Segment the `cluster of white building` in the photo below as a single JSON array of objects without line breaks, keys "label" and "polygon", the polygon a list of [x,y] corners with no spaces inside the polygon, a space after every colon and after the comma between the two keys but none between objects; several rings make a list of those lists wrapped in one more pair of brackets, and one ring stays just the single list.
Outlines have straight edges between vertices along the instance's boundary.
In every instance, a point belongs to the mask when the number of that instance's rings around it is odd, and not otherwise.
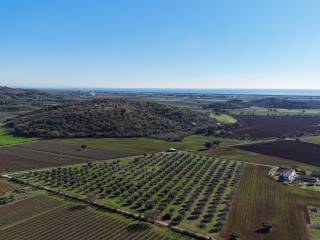
[{"label": "cluster of white building", "polygon": [[292,168],[289,168],[277,167],[276,172],[275,170],[274,176],[278,177],[279,181],[286,182],[292,182],[296,180],[307,184],[317,184],[320,182],[319,180],[320,174],[316,173],[312,173],[311,175],[306,175],[299,172]]}]

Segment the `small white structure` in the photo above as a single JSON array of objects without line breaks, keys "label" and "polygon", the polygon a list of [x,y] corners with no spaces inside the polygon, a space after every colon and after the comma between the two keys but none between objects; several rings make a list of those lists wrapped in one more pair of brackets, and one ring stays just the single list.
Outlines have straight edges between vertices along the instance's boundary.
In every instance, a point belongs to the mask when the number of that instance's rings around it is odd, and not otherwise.
[{"label": "small white structure", "polygon": [[296,173],[295,169],[286,169],[284,170],[283,170],[280,176],[280,179],[281,177],[283,181],[292,182],[297,177],[297,173]]},{"label": "small white structure", "polygon": [[174,148],[170,148],[166,151],[169,152],[176,152],[178,150]]}]

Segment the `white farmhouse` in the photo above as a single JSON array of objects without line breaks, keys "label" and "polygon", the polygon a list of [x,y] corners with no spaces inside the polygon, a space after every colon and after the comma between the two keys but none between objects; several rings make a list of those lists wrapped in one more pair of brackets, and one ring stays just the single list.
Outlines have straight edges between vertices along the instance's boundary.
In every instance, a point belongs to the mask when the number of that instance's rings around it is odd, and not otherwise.
[{"label": "white farmhouse", "polygon": [[280,179],[281,177],[283,181],[291,182],[291,181],[295,180],[296,176],[297,178],[297,174],[295,170],[296,169],[288,169],[284,170],[280,176]]}]

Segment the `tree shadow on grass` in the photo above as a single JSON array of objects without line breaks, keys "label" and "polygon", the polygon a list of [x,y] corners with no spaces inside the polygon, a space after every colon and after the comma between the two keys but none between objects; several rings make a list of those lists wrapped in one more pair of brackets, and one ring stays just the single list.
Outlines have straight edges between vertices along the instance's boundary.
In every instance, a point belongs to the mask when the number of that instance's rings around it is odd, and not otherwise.
[{"label": "tree shadow on grass", "polygon": [[146,231],[150,229],[151,229],[151,228],[150,224],[143,222],[136,222],[131,224],[127,227],[127,231],[133,232],[137,232]]},{"label": "tree shadow on grass", "polygon": [[85,205],[73,205],[75,206],[71,206],[67,209],[70,211],[79,211],[87,208],[87,206]]},{"label": "tree shadow on grass", "polygon": [[258,229],[255,231],[255,232],[259,234],[267,234],[271,232],[269,229],[263,227]]}]

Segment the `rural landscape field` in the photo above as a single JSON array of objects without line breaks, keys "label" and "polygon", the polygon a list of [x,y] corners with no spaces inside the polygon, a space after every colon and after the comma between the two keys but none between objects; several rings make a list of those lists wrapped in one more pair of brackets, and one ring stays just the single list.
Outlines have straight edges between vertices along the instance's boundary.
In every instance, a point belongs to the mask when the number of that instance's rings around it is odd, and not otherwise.
[{"label": "rural landscape field", "polygon": [[320,240],[320,13],[320,1],[270,0],[266,1],[160,0],[117,1],[85,0],[11,0],[1,1],[0,17],[0,240]]},{"label": "rural landscape field", "polygon": [[[248,105],[255,101],[253,96],[228,96],[209,95],[196,97],[176,96],[176,101],[167,101],[167,94],[156,94],[151,100],[149,94],[137,93],[110,93],[100,92],[83,100],[77,92],[71,92],[72,99],[62,103],[58,100],[54,106],[40,107],[25,113],[13,112],[16,117],[4,119],[0,132],[0,167],[2,176],[0,183],[1,238],[6,239],[63,239],[266,239],[274,240],[281,239],[317,239],[320,235],[317,229],[317,216],[310,209],[320,209],[320,185],[316,180],[320,170],[320,147],[316,128],[320,123],[320,115],[305,112],[296,115],[285,114],[281,103],[281,114],[265,114],[244,112],[237,114],[231,107],[238,109],[238,105]],[[24,98],[29,90],[6,88],[1,88],[4,95],[14,104],[17,98]],[[278,176],[289,169],[296,169],[295,180],[278,180]],[[146,117],[140,118],[141,111],[137,106],[148,106],[157,110],[143,110],[145,115],[153,119],[149,124]],[[116,120],[109,122],[102,112],[106,106]],[[129,120],[138,124],[134,131],[128,132],[122,125],[129,125]],[[32,98],[32,94],[63,94],[33,90],[27,96]],[[141,127],[156,124],[157,130],[150,128],[146,131]],[[91,132],[96,116],[98,121],[95,132]],[[82,107],[86,108],[93,107],[87,114],[83,114]],[[293,97],[286,97],[285,103],[292,101],[297,104]],[[190,107],[185,106],[186,101],[194,102]],[[316,104],[313,96],[310,109]],[[264,96],[266,102],[270,103],[269,96]],[[70,106],[73,112],[63,110]],[[72,131],[67,127],[72,123]],[[262,97],[256,97],[262,103]],[[101,135],[98,129],[104,129]],[[85,123],[90,119],[91,125]],[[304,98],[304,104],[309,102]]]}]

